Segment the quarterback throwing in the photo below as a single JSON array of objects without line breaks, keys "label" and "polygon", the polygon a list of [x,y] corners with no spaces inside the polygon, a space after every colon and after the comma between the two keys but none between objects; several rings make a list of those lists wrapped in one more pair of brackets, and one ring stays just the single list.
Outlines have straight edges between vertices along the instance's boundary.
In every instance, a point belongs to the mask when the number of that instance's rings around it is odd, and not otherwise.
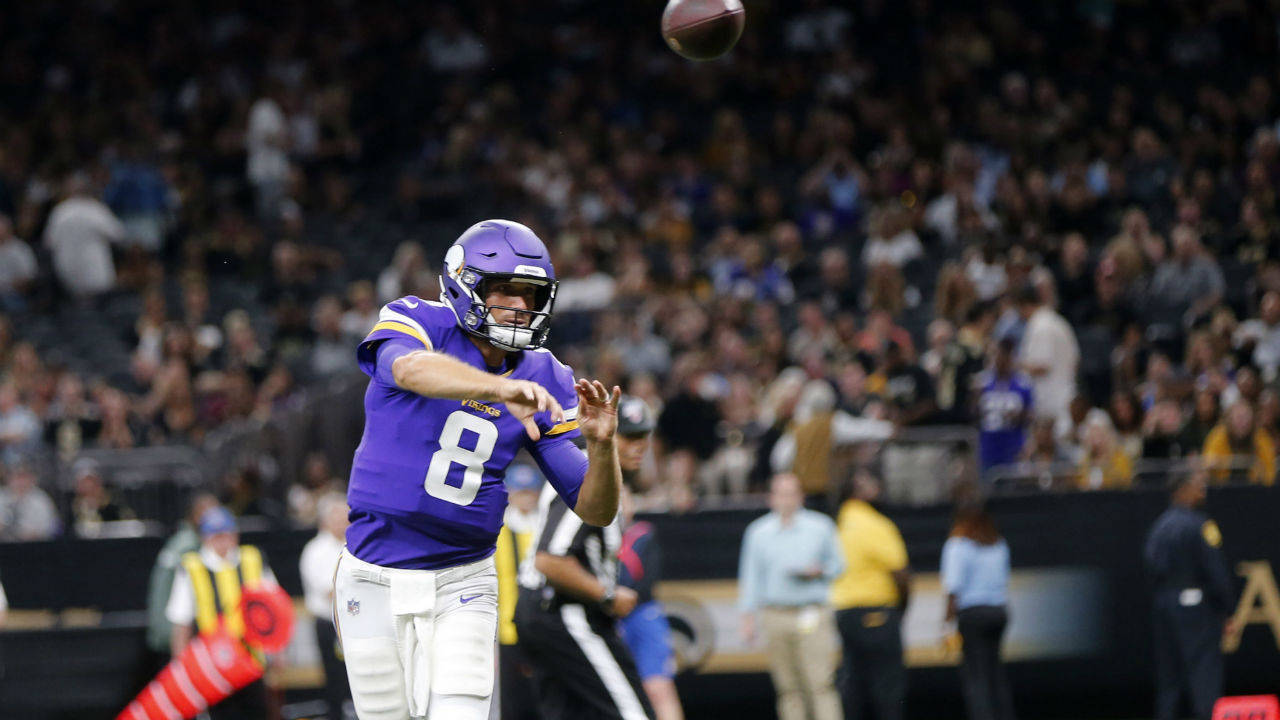
[{"label": "quarterback throwing", "polygon": [[614,439],[620,390],[584,380],[575,383],[572,371],[544,348],[558,283],[546,247],[528,226],[491,219],[471,227],[449,248],[444,262],[439,303],[406,296],[383,307],[377,326],[357,348],[360,367],[372,378],[365,396],[366,425],[353,462],[348,493],[351,521],[335,581],[335,611],[357,715],[363,720],[404,720],[427,717],[478,720],[487,719],[494,681],[494,650],[497,621],[496,577],[492,557],[508,499],[502,478],[519,450],[527,449],[562,500],[588,524],[606,526],[616,516],[621,475]]}]

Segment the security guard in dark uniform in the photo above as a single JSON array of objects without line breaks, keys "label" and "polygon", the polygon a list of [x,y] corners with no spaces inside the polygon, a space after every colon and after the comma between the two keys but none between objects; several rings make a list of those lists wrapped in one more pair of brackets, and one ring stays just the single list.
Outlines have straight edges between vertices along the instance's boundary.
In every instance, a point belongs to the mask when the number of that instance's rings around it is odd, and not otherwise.
[{"label": "security guard in dark uniform", "polygon": [[1220,643],[1235,604],[1235,590],[1221,550],[1222,537],[1216,523],[1200,510],[1206,498],[1206,475],[1202,472],[1192,472],[1180,478],[1173,492],[1171,507],[1160,516],[1150,531],[1145,550],[1146,564],[1154,582],[1154,641],[1156,656],[1156,720],[1173,720],[1179,716],[1179,704],[1185,690],[1196,718],[1211,720],[1213,706],[1222,693],[1223,665]]}]

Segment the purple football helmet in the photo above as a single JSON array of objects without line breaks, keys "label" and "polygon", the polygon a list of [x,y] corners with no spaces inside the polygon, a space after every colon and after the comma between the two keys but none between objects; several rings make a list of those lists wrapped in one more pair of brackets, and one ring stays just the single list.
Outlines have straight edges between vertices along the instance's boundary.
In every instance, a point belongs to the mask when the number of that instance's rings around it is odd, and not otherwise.
[{"label": "purple football helmet", "polygon": [[[504,350],[513,351],[541,347],[546,339],[558,284],[548,251],[543,243],[529,227],[516,222],[505,220],[486,220],[474,225],[463,233],[447,251],[440,281],[443,302],[452,309],[460,327]],[[497,323],[485,301],[486,283],[494,281],[528,283],[537,286],[533,307],[528,309],[506,308],[517,311],[529,320],[527,325]]]}]

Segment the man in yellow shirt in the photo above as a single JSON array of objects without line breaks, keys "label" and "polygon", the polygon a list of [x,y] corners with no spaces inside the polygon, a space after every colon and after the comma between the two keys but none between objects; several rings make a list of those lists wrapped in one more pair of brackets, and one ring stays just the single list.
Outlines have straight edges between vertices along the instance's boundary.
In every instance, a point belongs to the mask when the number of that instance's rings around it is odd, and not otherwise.
[{"label": "man in yellow shirt", "polygon": [[[846,561],[846,570],[831,586],[831,598],[843,644],[843,666],[841,672],[841,692],[846,720],[874,717],[878,720],[899,720],[903,717],[906,680],[900,624],[909,594],[910,573],[905,545],[896,525],[871,505],[881,494],[880,482],[868,472],[860,470],[854,477],[853,495],[840,509],[837,521],[839,539]],[[867,704],[874,711],[869,715],[863,711]]]}]

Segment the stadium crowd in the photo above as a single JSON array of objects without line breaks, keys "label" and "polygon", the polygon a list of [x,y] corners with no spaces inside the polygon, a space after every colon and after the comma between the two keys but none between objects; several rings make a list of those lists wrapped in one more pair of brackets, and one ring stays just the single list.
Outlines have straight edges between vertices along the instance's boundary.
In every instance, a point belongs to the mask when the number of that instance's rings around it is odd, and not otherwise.
[{"label": "stadium crowd", "polygon": [[[442,251],[472,221],[501,215],[529,224],[551,245],[561,282],[550,346],[581,375],[619,383],[659,412],[658,451],[646,471],[651,507],[691,508],[702,496],[759,491],[772,470],[794,465],[809,492],[824,492],[830,469],[810,461],[840,444],[937,426],[977,425],[981,469],[992,479],[1013,462],[1072,469],[1046,475],[1048,486],[1128,487],[1140,462],[1199,454],[1221,464],[1215,477],[1273,483],[1280,422],[1280,82],[1275,11],[1260,2],[1094,3],[748,3],[748,32],[727,60],[688,64],[662,46],[653,4],[628,0],[602,13],[588,2],[380,5],[222,2],[211,18],[177,5],[130,1],[10,7],[0,34],[0,455],[7,486],[0,504],[0,537],[25,537],[21,515],[31,506],[33,451],[72,461],[81,449],[200,443],[232,421],[270,418],[307,388],[355,371],[354,348],[386,301],[407,293],[433,299]],[[223,492],[266,492],[283,501],[287,483],[261,489],[245,470]],[[296,497],[337,483],[320,457]]]}]

